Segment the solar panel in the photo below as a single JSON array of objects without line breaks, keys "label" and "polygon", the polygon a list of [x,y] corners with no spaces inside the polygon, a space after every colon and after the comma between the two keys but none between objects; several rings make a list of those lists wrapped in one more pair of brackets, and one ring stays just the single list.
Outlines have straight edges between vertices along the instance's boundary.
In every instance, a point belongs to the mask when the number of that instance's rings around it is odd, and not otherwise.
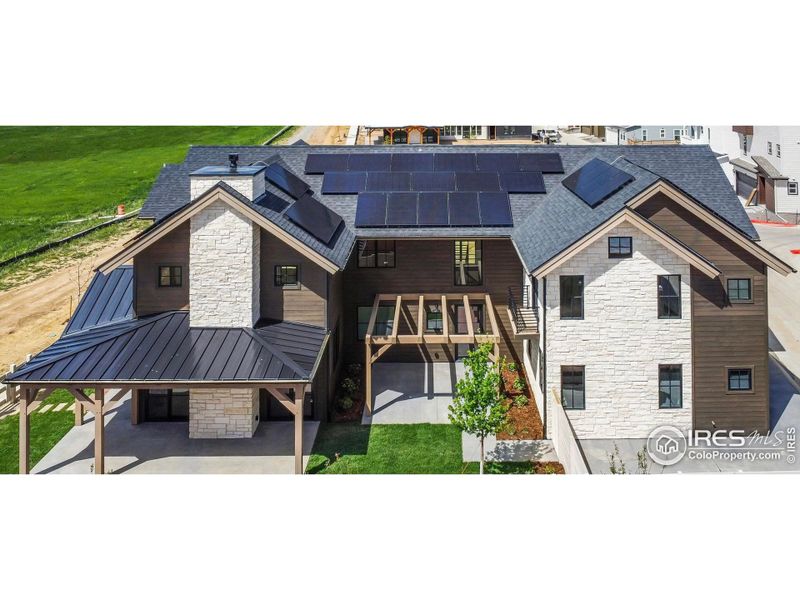
[{"label": "solar panel", "polygon": [[385,193],[367,192],[359,194],[357,202],[355,221],[355,227],[384,227],[386,224],[386,214],[387,198]]},{"label": "solar panel", "polygon": [[456,173],[456,187],[458,191],[500,191],[498,175],[496,172],[468,172],[466,173]]},{"label": "solar panel", "polygon": [[481,223],[480,220],[478,204],[478,194],[475,192],[453,192],[449,194],[449,222],[451,226],[471,226],[480,227]]},{"label": "solar panel", "polygon": [[623,187],[634,179],[630,174],[599,159],[595,158],[591,160],[582,167],[562,180],[563,185],[584,201],[588,205],[593,208]]},{"label": "solar panel", "polygon": [[296,199],[300,198],[310,189],[309,185],[279,164],[269,164],[265,171],[265,175],[268,181],[269,181]]},{"label": "solar panel", "polygon": [[485,227],[494,226],[508,227],[513,226],[510,204],[507,192],[484,192],[479,194],[478,202],[479,202],[481,225]]},{"label": "solar panel", "polygon": [[365,190],[366,182],[366,173],[362,172],[329,172],[324,175],[322,190],[322,194],[351,194],[361,192]]},{"label": "solar panel", "polygon": [[436,153],[434,156],[434,163],[435,171],[439,171],[468,172],[476,170],[476,159],[474,153]]},{"label": "solar panel", "polygon": [[413,226],[417,226],[417,194],[412,192],[397,192],[388,194],[386,213],[386,226]]},{"label": "solar panel", "polygon": [[451,172],[416,172],[411,174],[412,178],[411,185],[411,190],[422,191],[455,191],[455,174]]},{"label": "solar panel", "polygon": [[418,225],[424,227],[446,226],[449,224],[447,194],[443,192],[423,192],[419,194],[418,203]]},{"label": "solar panel", "polygon": [[313,198],[309,195],[305,195],[296,200],[290,208],[286,211],[285,216],[323,243],[328,245],[343,221],[341,217]]},{"label": "solar panel", "polygon": [[254,204],[264,207],[276,212],[282,212],[289,204],[289,202],[268,191],[254,201]]},{"label": "solar panel", "polygon": [[392,155],[388,153],[373,153],[363,154],[349,154],[348,171],[390,171]]},{"label": "solar panel", "polygon": [[366,191],[410,191],[411,178],[411,174],[406,172],[369,172],[367,175]]},{"label": "solar panel", "polygon": [[563,165],[559,153],[520,153],[518,158],[519,160],[519,169],[522,171],[537,171],[543,173],[564,173]]},{"label": "solar panel", "polygon": [[518,171],[519,167],[518,155],[515,153],[477,153],[477,171],[509,172]]},{"label": "solar panel", "polygon": [[511,193],[545,193],[546,190],[542,174],[538,172],[512,172],[508,173],[499,173],[501,190]]},{"label": "solar panel", "polygon": [[417,172],[434,171],[434,155],[430,153],[421,154],[417,153],[399,153],[392,155],[391,164],[391,171],[398,171]]},{"label": "solar panel", "polygon": [[304,173],[309,174],[322,174],[333,171],[347,171],[348,154],[310,154],[307,156]]}]

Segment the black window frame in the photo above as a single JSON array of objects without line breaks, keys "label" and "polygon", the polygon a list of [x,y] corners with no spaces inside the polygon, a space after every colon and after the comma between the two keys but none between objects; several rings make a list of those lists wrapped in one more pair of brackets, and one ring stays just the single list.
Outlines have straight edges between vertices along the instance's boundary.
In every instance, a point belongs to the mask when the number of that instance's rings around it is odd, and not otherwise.
[{"label": "black window frame", "polygon": [[[157,283],[158,287],[183,287],[182,269],[182,265],[159,265],[157,271]],[[168,269],[167,276],[167,283],[163,283],[164,280],[162,270]],[[175,274],[177,271],[177,277]]]},{"label": "black window frame", "polygon": [[[726,279],[726,293],[728,300],[731,304],[752,303],[753,299],[752,278],[746,277],[732,277]],[[741,291],[740,283],[737,283],[737,289],[735,294],[731,294],[731,282],[742,282],[747,281],[747,286],[748,298],[741,298]]]},{"label": "black window frame", "polygon": [[[284,289],[300,289],[300,278],[299,274],[300,270],[300,266],[295,264],[282,264],[274,266],[274,284],[276,287],[280,287]],[[294,269],[294,282],[286,281],[287,274],[283,271],[286,269]]]},{"label": "black window frame", "polygon": [[800,185],[795,181],[788,181],[787,184],[787,195],[796,195],[800,194]]},{"label": "black window frame", "polygon": [[[682,365],[678,364],[661,364],[658,366],[659,372],[658,387],[659,405],[659,409],[679,409],[683,408],[683,393]],[[676,390],[678,396],[678,400],[677,404],[673,401]],[[665,403],[665,392],[669,401]],[[677,372],[677,382],[674,376]],[[667,376],[666,380],[663,378]]]},{"label": "black window frame", "polygon": [[[657,307],[659,319],[682,319],[682,298],[681,275],[657,275]],[[661,283],[662,279],[670,280],[672,278],[677,278],[677,286],[670,284],[670,288],[677,288],[677,293],[673,296],[662,295],[662,287]]]},{"label": "black window frame", "polygon": [[[561,399],[562,405],[565,410],[585,410],[586,406],[586,377],[584,365],[561,365]],[[579,375],[580,379],[579,383],[572,381],[565,383],[566,378],[569,376],[575,378]],[[580,405],[576,405],[576,400],[575,396],[576,392],[580,392]]]},{"label": "black window frame", "polygon": [[[559,315],[561,320],[583,320],[585,315],[584,304],[585,289],[584,286],[584,275],[561,275],[559,278],[559,293],[560,311]],[[580,294],[569,296],[565,291],[565,283],[570,280],[579,280]],[[576,301],[579,301],[579,314],[575,314]],[[569,297],[569,304],[565,304],[565,299]]]},{"label": "black window frame", "polygon": [[[738,394],[753,393],[754,390],[753,367],[726,367],[726,387],[727,393]],[[736,375],[740,379],[742,373],[746,373],[750,387],[745,388],[739,387],[735,388],[731,387],[732,375]]]},{"label": "black window frame", "polygon": [[[445,316],[442,310],[442,307],[440,303],[431,303],[425,305],[425,324],[424,331],[427,333],[435,333],[439,334],[443,332],[444,318]],[[436,321],[436,317],[431,315],[435,315],[438,314],[438,319],[441,325],[439,328],[434,327],[430,327],[432,320]]]},{"label": "black window frame", "polygon": [[[482,240],[459,239],[454,241],[453,250],[453,266],[454,286],[461,287],[471,287],[482,286],[484,278]],[[461,245],[475,244],[474,262],[459,262],[464,260],[464,256],[468,259],[469,251],[465,252],[460,246]],[[461,266],[462,264],[466,267],[470,267],[469,274],[474,275],[475,266],[479,277],[470,279],[467,275],[468,273],[466,269],[464,271],[465,276],[464,281],[460,281]]]},{"label": "black window frame", "polygon": [[[608,241],[608,258],[613,259],[623,259],[632,257],[632,236],[609,236]],[[627,251],[623,251],[623,247],[622,240],[627,240]]]},{"label": "black window frame", "polygon": [[[372,335],[382,336],[390,334],[393,326],[394,316],[394,306],[383,305],[379,305],[374,328],[375,333]],[[364,341],[368,332],[369,322],[373,305],[361,305],[356,307],[356,338],[360,341]],[[365,321],[360,320],[360,314],[363,308],[369,316]],[[379,318],[382,313],[388,315],[385,320]],[[364,336],[360,332],[362,323],[364,326]]]},{"label": "black window frame", "polygon": [[[359,240],[357,250],[357,264],[358,268],[396,268],[396,240],[382,240],[374,239],[372,240]],[[379,256],[387,257],[391,257],[391,261],[384,261],[382,265]],[[363,254],[371,248],[372,254]]]}]

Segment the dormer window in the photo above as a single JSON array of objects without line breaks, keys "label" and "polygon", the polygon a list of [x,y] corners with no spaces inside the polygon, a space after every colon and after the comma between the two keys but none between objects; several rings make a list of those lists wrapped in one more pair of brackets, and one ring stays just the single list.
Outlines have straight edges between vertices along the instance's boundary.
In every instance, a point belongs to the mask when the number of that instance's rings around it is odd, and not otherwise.
[{"label": "dormer window", "polygon": [[182,266],[159,266],[158,287],[182,287]]}]

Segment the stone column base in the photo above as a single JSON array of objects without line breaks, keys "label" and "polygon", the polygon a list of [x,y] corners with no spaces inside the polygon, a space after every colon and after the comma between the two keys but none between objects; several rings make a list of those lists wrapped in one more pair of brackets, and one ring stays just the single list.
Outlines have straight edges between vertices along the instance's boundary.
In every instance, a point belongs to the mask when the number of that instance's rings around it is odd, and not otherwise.
[{"label": "stone column base", "polygon": [[189,410],[189,438],[248,438],[252,437],[259,423],[259,393],[257,388],[201,388],[190,389]]}]

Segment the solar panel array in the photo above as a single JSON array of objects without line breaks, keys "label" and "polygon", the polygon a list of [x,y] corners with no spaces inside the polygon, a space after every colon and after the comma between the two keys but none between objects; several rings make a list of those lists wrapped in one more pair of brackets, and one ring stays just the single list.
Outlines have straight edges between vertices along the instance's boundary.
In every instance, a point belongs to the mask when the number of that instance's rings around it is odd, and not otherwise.
[{"label": "solar panel array", "polygon": [[373,152],[362,153],[309,154],[306,161],[305,174],[324,174],[349,171],[354,172],[388,171],[401,172],[472,172],[476,171],[493,172],[512,172],[565,173],[559,153],[547,152],[525,153],[454,153],[401,153]]},{"label": "solar panel array", "polygon": [[591,160],[563,180],[562,184],[592,208],[594,208],[634,179],[632,175],[614,166],[596,158]]},{"label": "solar panel array", "polygon": [[308,194],[298,198],[286,212],[285,216],[323,243],[328,245],[343,221],[342,217],[332,211]]},{"label": "solar panel array", "polygon": [[510,204],[507,192],[363,192],[358,195],[355,220],[355,226],[367,228],[376,227],[508,227],[513,226]]},{"label": "solar panel array", "polygon": [[505,191],[511,193],[545,193],[546,190],[542,174],[538,172],[483,172],[479,171],[463,172],[391,172],[375,171],[371,172],[330,172],[325,174],[321,192],[326,195],[342,194],[349,195],[368,191],[391,192],[421,192],[425,191],[472,192]]}]

